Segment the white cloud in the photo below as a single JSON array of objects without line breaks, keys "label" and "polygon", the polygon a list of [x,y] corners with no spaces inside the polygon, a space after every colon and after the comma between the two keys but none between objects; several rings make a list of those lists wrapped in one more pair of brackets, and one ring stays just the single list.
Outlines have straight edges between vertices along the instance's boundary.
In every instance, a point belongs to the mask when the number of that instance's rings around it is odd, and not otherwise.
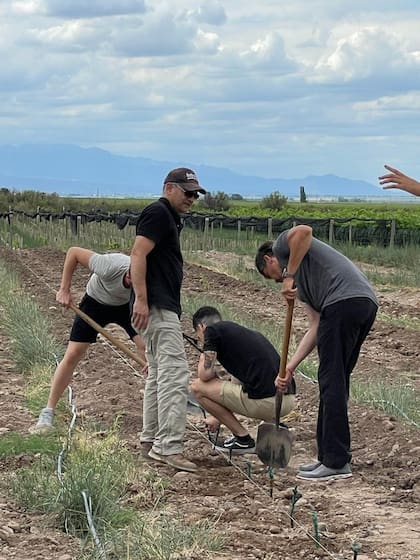
[{"label": "white cloud", "polygon": [[0,7],[0,97],[2,137],[11,142],[40,141],[98,145],[132,155],[222,165],[251,173],[291,176],[327,172],[367,178],[392,147],[399,159],[413,158],[418,141],[414,133],[420,129],[420,35],[418,31],[420,5],[413,1],[370,0],[313,1],[309,10],[307,1],[266,0],[260,3],[207,0],[195,3],[185,0],[14,0],[2,0]]},{"label": "white cloud", "polygon": [[408,52],[405,47],[402,38],[396,34],[378,27],[367,27],[354,32],[347,36],[339,39],[333,52],[321,58],[315,68],[314,81],[325,82],[349,82],[387,75],[391,77],[400,76],[412,72],[420,72],[420,61],[417,53]]},{"label": "white cloud", "polygon": [[37,4],[41,4],[39,9],[51,16],[69,18],[85,18],[132,14],[136,14],[145,12],[145,4],[144,0],[38,0]]},{"label": "white cloud", "polygon": [[207,0],[201,4],[198,9],[195,9],[188,12],[188,17],[195,19],[198,23],[203,24],[209,24],[219,26],[225,23],[227,18],[226,13],[224,8],[219,2],[215,2],[211,0]]}]

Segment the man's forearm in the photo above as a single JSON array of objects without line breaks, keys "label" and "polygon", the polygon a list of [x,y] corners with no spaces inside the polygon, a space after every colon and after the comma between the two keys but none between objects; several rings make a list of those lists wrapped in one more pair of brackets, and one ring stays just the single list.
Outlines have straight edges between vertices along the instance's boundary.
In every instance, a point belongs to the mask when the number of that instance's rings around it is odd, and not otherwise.
[{"label": "man's forearm", "polygon": [[61,282],[60,287],[61,290],[70,291],[72,280],[73,275],[78,263],[76,256],[76,252],[74,248],[70,248],[66,254],[65,261],[63,267]]},{"label": "man's forearm", "polygon": [[94,253],[93,251],[79,247],[72,247],[67,251],[63,267],[60,289],[64,291],[70,291],[72,280],[73,275],[79,263],[86,268],[89,268],[89,259]]},{"label": "man's forearm", "polygon": [[135,253],[131,255],[131,264],[130,273],[132,285],[136,298],[140,301],[147,302],[147,288],[146,281],[147,263],[147,259],[146,255],[142,254]]},{"label": "man's forearm", "polygon": [[198,374],[199,378],[203,381],[208,381],[213,378],[217,377],[215,369],[216,356],[216,352],[212,351],[206,351],[201,354],[199,361],[198,368]]},{"label": "man's forearm", "polygon": [[294,371],[298,366],[312,351],[316,347],[317,335],[317,330],[309,329],[304,336],[298,346],[294,354],[290,359],[288,363],[288,367]]}]

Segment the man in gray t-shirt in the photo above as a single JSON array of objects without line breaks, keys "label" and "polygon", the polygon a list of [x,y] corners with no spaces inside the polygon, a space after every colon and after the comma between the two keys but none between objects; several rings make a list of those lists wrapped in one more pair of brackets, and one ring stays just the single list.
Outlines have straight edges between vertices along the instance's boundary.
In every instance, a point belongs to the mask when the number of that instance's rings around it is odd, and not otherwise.
[{"label": "man in gray t-shirt", "polygon": [[[69,307],[73,302],[71,291],[71,284],[73,275],[78,265],[86,267],[92,272],[86,287],[86,292],[80,303],[80,309],[103,327],[110,323],[115,323],[121,326],[136,345],[141,357],[145,362],[145,349],[142,337],[132,328],[129,304],[131,293],[130,257],[120,253],[99,254],[84,248],[72,247],[67,252],[63,268],[61,284],[60,288],[56,295],[56,301],[65,307]],[[75,368],[86,353],[91,343],[96,342],[98,332],[80,317],[75,317],[70,335],[70,340],[63,358],[57,367],[53,379],[47,405],[41,412],[37,424],[29,430],[34,433],[44,433],[53,427],[54,411],[58,401],[70,382]]]},{"label": "man in gray t-shirt", "polygon": [[325,243],[313,238],[311,227],[300,224],[282,233],[274,243],[269,241],[259,247],[255,261],[258,271],[265,277],[282,283],[282,295],[289,301],[298,298],[304,303],[309,321],[309,328],[286,366],[286,375],[284,379],[276,378],[276,385],[280,391],[284,391],[298,365],[317,347],[319,359],[318,376],[320,398],[319,405],[317,428],[318,462],[300,466],[298,478],[306,480],[324,480],[351,477],[350,434],[347,405],[349,394],[350,375],[356,364],[361,346],[373,325],[378,307],[378,302],[373,289],[366,277],[349,259]]}]

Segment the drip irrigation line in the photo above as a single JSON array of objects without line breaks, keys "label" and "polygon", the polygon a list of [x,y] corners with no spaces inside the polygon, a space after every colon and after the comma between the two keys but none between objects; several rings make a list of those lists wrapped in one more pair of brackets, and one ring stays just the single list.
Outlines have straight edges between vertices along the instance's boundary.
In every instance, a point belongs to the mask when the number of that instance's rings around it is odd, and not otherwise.
[{"label": "drip irrigation line", "polygon": [[318,384],[318,380],[314,378],[308,376],[301,371],[297,369],[296,371],[300,376],[314,384]]},{"label": "drip irrigation line", "polygon": [[92,513],[92,507],[91,498],[87,496],[86,492],[82,491],[81,493],[83,497],[84,504],[87,520],[88,526],[91,533],[96,546],[99,551],[99,559],[106,559],[106,555],[105,550],[102,544],[99,539],[93,520]]}]

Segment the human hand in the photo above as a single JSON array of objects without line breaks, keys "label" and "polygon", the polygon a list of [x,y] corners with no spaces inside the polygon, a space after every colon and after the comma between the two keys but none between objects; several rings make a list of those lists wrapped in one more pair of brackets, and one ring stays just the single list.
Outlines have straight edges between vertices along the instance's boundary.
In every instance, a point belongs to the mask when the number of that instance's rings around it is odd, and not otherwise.
[{"label": "human hand", "polygon": [[220,422],[213,416],[207,416],[204,421],[209,432],[214,433],[218,430],[220,426]]},{"label": "human hand", "polygon": [[283,296],[284,296],[286,300],[294,300],[297,296],[297,289],[294,284],[294,279],[289,277],[290,278],[284,278],[282,284],[282,288],[281,292]]},{"label": "human hand", "polygon": [[56,294],[56,301],[62,305],[67,308],[73,303],[73,299],[70,290],[60,288],[60,289]]},{"label": "human hand", "polygon": [[133,307],[132,315],[131,320],[133,327],[138,331],[146,328],[149,320],[149,309],[148,304],[136,298]]},{"label": "human hand", "polygon": [[399,170],[388,165],[383,166],[392,173],[383,175],[378,178],[381,185],[385,185],[382,189],[392,189],[397,188],[418,196],[420,196],[420,183],[414,179],[404,174]]},{"label": "human hand", "polygon": [[279,374],[274,381],[276,387],[280,393],[285,393],[291,381],[293,376],[294,370],[292,369],[287,365],[286,364],[285,376],[281,378]]}]

